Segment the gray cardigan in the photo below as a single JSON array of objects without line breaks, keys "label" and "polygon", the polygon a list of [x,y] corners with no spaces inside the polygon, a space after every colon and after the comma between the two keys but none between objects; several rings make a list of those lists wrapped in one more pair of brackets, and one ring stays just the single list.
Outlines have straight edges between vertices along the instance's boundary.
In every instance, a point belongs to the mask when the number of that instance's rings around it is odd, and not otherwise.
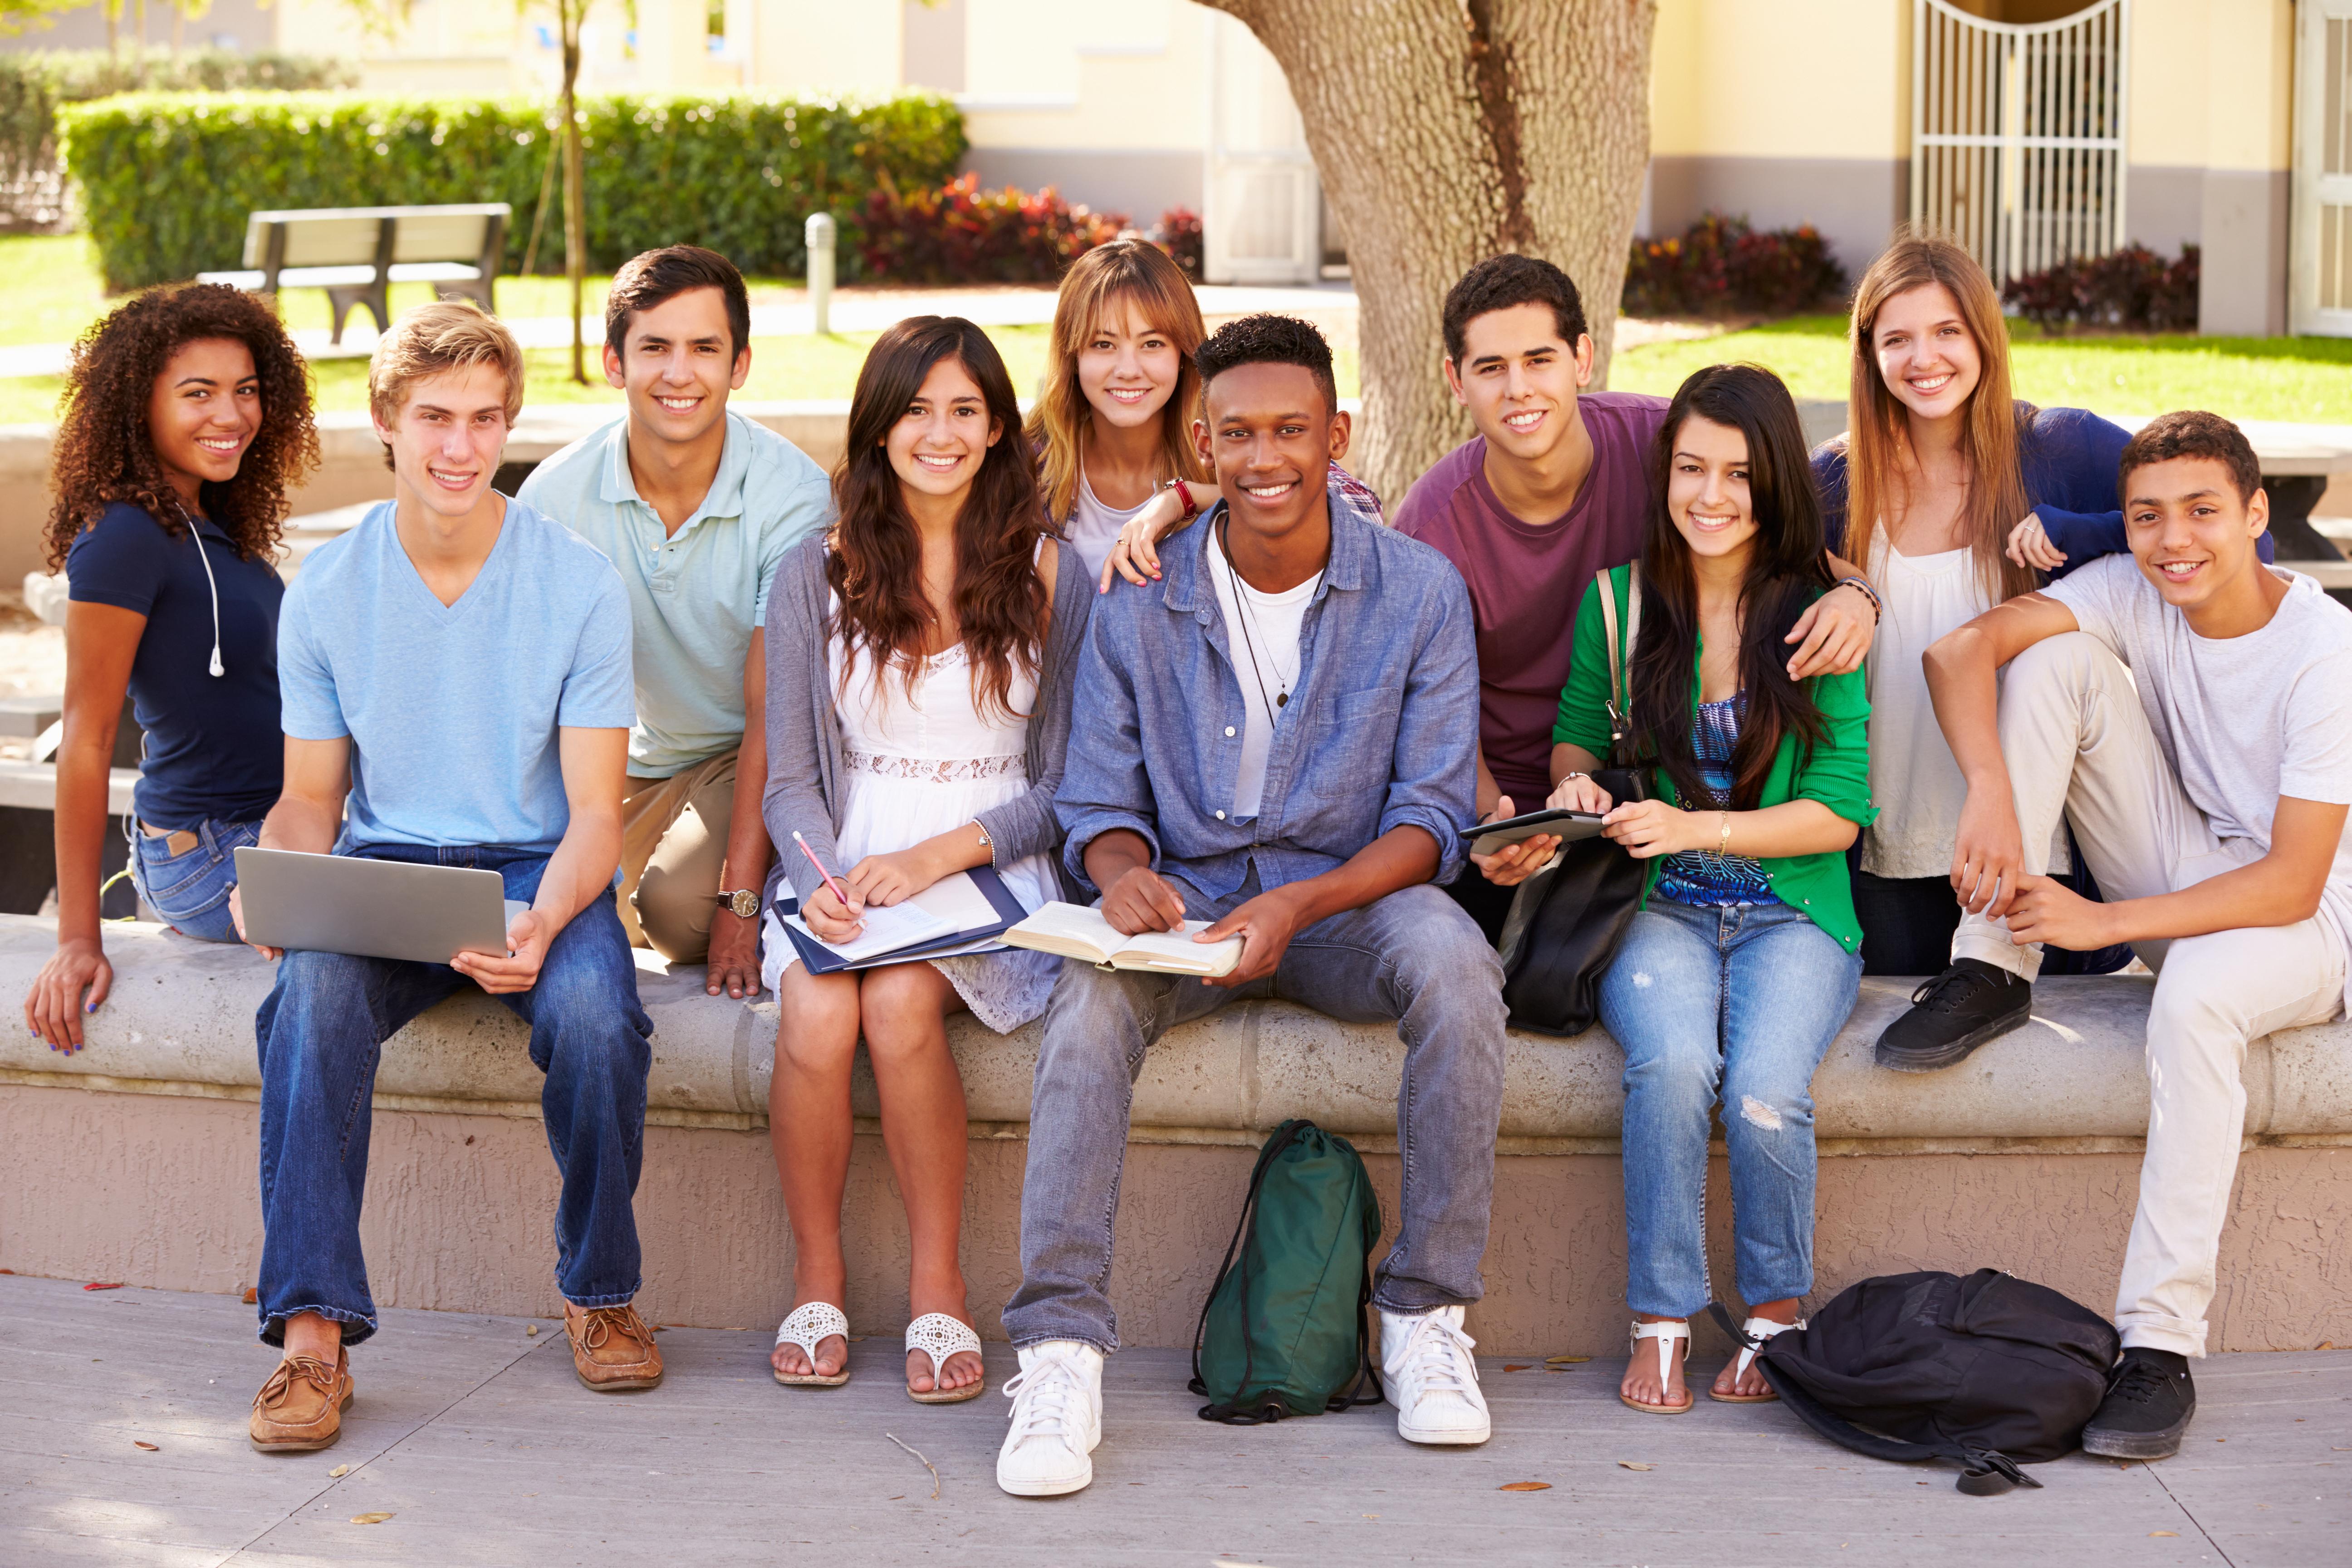
[{"label": "gray cardigan", "polygon": [[[761,815],[779,855],[762,895],[772,902],[787,882],[795,899],[805,900],[820,883],[820,876],[791,839],[795,829],[837,876],[850,868],[838,863],[835,841],[843,813],[844,745],[829,668],[830,621],[825,537],[819,533],[803,540],[783,556],[771,587],[765,616],[767,775]],[[1056,584],[1034,710],[1028,723],[1024,753],[1029,792],[982,815],[979,820],[993,847],[992,864],[1000,870],[1033,854],[1051,852],[1061,839],[1054,805],[1067,750],[1076,672],[1092,599],[1094,582],[1075,549],[1055,540],[1058,559]]]}]

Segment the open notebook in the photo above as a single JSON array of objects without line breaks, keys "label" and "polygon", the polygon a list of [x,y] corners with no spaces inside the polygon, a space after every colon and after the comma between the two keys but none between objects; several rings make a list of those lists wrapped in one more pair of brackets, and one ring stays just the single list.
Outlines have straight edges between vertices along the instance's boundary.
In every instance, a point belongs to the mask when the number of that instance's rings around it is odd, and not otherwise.
[{"label": "open notebook", "polygon": [[995,947],[1006,927],[1022,917],[1022,907],[992,868],[981,867],[949,876],[896,906],[867,908],[859,937],[849,942],[830,945],[817,940],[796,910],[772,909],[769,915],[772,931],[786,938],[810,973],[825,973]]},{"label": "open notebook", "polygon": [[1097,910],[1053,900],[1003,933],[1004,942],[1112,968],[1209,977],[1227,975],[1239,963],[1244,940],[1236,935],[1213,943],[1198,943],[1192,939],[1211,922],[1188,920],[1178,931],[1125,935],[1117,931]]}]

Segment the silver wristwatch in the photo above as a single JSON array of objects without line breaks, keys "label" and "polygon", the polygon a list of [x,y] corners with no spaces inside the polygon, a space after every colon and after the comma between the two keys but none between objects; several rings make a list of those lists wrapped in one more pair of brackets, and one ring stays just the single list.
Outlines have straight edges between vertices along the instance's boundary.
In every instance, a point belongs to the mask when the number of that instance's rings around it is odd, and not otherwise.
[{"label": "silver wristwatch", "polygon": [[719,904],[728,907],[739,919],[751,920],[759,914],[761,907],[760,893],[755,889],[745,889],[731,891],[721,889],[714,897]]}]

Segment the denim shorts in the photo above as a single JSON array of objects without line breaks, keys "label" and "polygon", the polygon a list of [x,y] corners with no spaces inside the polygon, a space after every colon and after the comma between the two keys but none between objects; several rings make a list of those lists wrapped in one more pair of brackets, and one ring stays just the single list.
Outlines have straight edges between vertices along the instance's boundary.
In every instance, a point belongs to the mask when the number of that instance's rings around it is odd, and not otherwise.
[{"label": "denim shorts", "polygon": [[239,940],[227,904],[236,879],[234,849],[257,845],[261,824],[209,819],[194,827],[198,844],[177,855],[169,853],[169,837],[150,837],[134,824],[131,866],[141,900],[174,930],[194,939],[230,943]]}]

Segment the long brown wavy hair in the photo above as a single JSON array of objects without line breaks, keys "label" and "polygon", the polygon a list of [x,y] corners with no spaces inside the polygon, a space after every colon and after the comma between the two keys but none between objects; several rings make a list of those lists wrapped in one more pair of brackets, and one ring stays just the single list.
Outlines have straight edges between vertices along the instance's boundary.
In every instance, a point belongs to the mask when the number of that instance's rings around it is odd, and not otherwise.
[{"label": "long brown wavy hair", "polygon": [[1028,452],[1020,436],[1020,411],[1011,378],[996,348],[980,328],[964,318],[927,315],[904,319],[879,337],[861,367],[848,417],[846,450],[832,479],[839,519],[831,535],[826,574],[840,605],[832,629],[851,655],[862,643],[872,650],[879,679],[894,669],[911,686],[936,618],[921,587],[919,537],[884,444],[937,363],[955,359],[980,389],[997,440],[987,449],[957,518],[953,610],[971,674],[975,704],[981,711],[1015,718],[1008,695],[1017,671],[1034,675],[1039,669],[1050,605],[1034,560],[1041,539],[1049,531]]},{"label": "long brown wavy hair", "polygon": [[1093,411],[1079,383],[1079,355],[1109,312],[1131,300],[1153,327],[1166,335],[1180,357],[1176,384],[1160,416],[1166,477],[1205,483],[1210,477],[1192,446],[1188,425],[1198,409],[1202,385],[1192,357],[1207,332],[1192,285],[1168,254],[1146,241],[1122,238],[1087,250],[1072,265],[1060,284],[1052,333],[1053,354],[1024,433],[1042,467],[1041,487],[1048,514],[1059,522],[1068,520],[1081,479],[1083,435]]},{"label": "long brown wavy hair", "polygon": [[1891,300],[1919,287],[1939,284],[1950,292],[1979,351],[1982,372],[1967,406],[1959,448],[1971,474],[1964,517],[1974,563],[1988,595],[1996,603],[2039,586],[2034,570],[2009,561],[2004,552],[2007,534],[2031,510],[2020,461],[2020,418],[2031,416],[2013,402],[2007,332],[1998,292],[1981,266],[1959,244],[1941,235],[1910,230],[1900,234],[1867,269],[1856,289],[1850,328],[1851,360],[1846,520],[1841,553],[1867,572],[1873,538],[1883,520],[1900,516],[1910,500],[1905,471],[1908,442],[1907,411],[1886,385],[1875,358],[1873,335],[1878,311]]},{"label": "long brown wavy hair", "polygon": [[218,283],[158,287],[128,300],[84,332],[73,349],[51,468],[56,495],[46,531],[49,563],[60,568],[75,538],[114,501],[140,506],[175,538],[183,529],[179,500],[165,478],[146,425],[154,383],[173,353],[191,342],[218,338],[241,342],[252,355],[260,386],[261,423],[233,479],[225,484],[205,483],[199,493],[201,510],[228,536],[241,558],[268,560],[275,552],[288,509],[288,494],[320,460],[307,368],[271,307],[251,293]]},{"label": "long brown wavy hair", "polygon": [[1795,404],[1780,377],[1759,365],[1735,363],[1706,367],[1686,379],[1673,398],[1650,454],[1649,513],[1639,568],[1648,601],[1629,669],[1633,726],[1645,738],[1686,805],[1699,805],[1709,796],[1696,763],[1692,699],[1699,644],[1697,592],[1689,546],[1670,513],[1668,489],[1675,444],[1685,421],[1696,416],[1741,432],[1747,443],[1750,509],[1757,525],[1740,592],[1739,688],[1748,700],[1732,760],[1732,808],[1755,809],[1783,737],[1795,734],[1803,747],[1818,743],[1826,729],[1810,692],[1788,675],[1785,636],[1800,614],[1831,584],[1824,550],[1824,529]]}]

